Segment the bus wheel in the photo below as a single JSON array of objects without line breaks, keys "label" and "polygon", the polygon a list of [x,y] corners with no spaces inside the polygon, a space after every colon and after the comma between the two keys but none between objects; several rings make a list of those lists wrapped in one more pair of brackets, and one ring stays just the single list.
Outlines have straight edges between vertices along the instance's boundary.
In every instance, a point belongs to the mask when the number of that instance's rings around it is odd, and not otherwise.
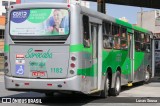
[{"label": "bus wheel", "polygon": [[150,83],[151,79],[151,75],[149,71],[149,70],[148,68],[146,72],[145,70],[145,78],[144,83],[146,84]]},{"label": "bus wheel", "polygon": [[114,88],[111,88],[111,92],[110,92],[112,96],[116,96],[119,95],[119,94],[121,90],[121,82],[120,73],[121,72],[117,71],[116,75]]},{"label": "bus wheel", "polygon": [[106,75],[104,83],[104,88],[101,92],[100,97],[105,98],[108,96],[109,84],[109,80],[107,72]]},{"label": "bus wheel", "polygon": [[54,93],[52,92],[49,92],[45,93],[45,96],[48,97],[53,97],[54,95]]}]

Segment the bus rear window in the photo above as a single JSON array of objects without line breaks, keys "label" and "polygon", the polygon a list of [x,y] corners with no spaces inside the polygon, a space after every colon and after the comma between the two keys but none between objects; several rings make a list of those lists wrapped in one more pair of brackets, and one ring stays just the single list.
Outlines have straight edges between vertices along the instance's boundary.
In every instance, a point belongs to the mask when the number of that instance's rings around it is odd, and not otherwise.
[{"label": "bus rear window", "polygon": [[36,37],[41,36],[58,36],[62,35],[65,36],[69,34],[69,13],[67,9],[25,9],[23,10],[15,10],[11,12],[10,17],[10,33],[12,37],[17,36],[15,37],[27,36],[25,37],[38,36]]}]

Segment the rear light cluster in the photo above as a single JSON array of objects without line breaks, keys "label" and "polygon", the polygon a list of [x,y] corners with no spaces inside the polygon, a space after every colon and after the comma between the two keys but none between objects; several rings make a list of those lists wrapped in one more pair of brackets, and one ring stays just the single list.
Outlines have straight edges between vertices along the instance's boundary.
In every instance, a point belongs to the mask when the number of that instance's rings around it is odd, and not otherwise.
[{"label": "rear light cluster", "polygon": [[4,68],[4,73],[6,74],[10,71],[7,69],[8,65],[8,61],[7,63],[8,57],[6,56],[4,56],[4,61],[5,61],[4,65],[5,69]]},{"label": "rear light cluster", "polygon": [[24,85],[29,85],[29,83],[24,83]]},{"label": "rear light cluster", "polygon": [[8,62],[5,62],[4,66],[7,67],[8,66]]},{"label": "rear light cluster", "polygon": [[76,57],[72,56],[71,59],[73,61],[77,60],[76,59]]},{"label": "rear light cluster", "polygon": [[70,4],[68,4],[67,7],[70,8]]},{"label": "rear light cluster", "polygon": [[74,74],[74,69],[76,66],[74,62],[76,61],[76,57],[72,56],[71,58],[71,62],[70,67],[73,69],[70,70],[70,74]]},{"label": "rear light cluster", "polygon": [[52,84],[47,84],[47,86],[52,86]]},{"label": "rear light cluster", "polygon": [[70,64],[71,68],[75,68],[75,64],[73,63]]},{"label": "rear light cluster", "polygon": [[[6,67],[8,66],[8,62],[5,62],[4,64],[5,68]],[[4,56],[4,59],[5,61],[9,58],[7,56]]]}]

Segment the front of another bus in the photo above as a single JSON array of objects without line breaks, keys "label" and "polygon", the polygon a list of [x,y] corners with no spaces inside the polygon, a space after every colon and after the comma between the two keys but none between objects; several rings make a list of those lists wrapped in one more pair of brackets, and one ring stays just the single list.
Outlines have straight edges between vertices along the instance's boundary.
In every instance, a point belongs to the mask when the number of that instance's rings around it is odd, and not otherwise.
[{"label": "front of another bus", "polygon": [[[61,90],[78,91],[82,91],[79,82],[81,81],[76,72],[76,59],[75,54],[70,52],[71,46],[70,48],[71,43],[77,42],[72,40],[70,36],[80,32],[71,29],[72,24],[79,24],[79,20],[78,16],[74,19],[72,18],[76,11],[76,7],[65,4],[39,3],[40,4],[23,4],[10,6],[8,10],[8,18],[6,26],[5,39],[5,81],[5,85],[6,89],[11,90],[32,90],[36,91],[41,90],[39,91],[48,90]],[[74,29],[78,29],[79,26],[75,26]]]}]

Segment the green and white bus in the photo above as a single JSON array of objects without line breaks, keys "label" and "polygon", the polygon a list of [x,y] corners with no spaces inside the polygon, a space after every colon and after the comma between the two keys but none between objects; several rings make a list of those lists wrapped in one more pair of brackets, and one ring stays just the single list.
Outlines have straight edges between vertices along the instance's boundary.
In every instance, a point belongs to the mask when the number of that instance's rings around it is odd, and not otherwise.
[{"label": "green and white bus", "polygon": [[48,96],[52,95],[55,92],[80,92],[86,94],[99,93],[100,96],[107,97],[108,94],[113,95],[118,95],[120,92],[122,84],[130,86],[135,82],[144,81],[147,83],[153,75],[152,60],[153,59],[152,52],[152,38],[153,36],[151,32],[145,29],[133,25],[107,15],[78,5],[74,5],[50,3],[45,3],[29,4],[25,4],[13,5],[8,8],[8,15],[5,33],[5,44],[4,48],[5,54],[5,87],[9,90],[34,91],[44,93]]}]

